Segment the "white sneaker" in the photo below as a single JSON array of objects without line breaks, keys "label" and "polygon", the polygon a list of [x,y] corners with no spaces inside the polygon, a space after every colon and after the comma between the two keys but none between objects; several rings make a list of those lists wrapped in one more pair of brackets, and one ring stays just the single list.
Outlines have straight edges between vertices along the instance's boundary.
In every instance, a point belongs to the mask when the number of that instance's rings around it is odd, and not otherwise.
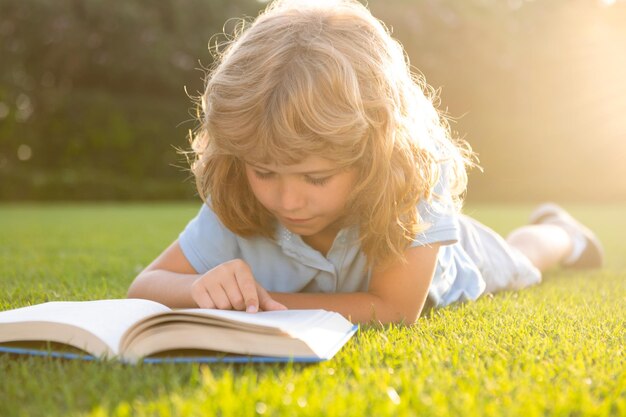
[{"label": "white sneaker", "polygon": [[573,244],[572,254],[563,262],[563,266],[579,269],[594,268],[598,268],[603,265],[604,253],[602,246],[598,238],[592,231],[572,217],[568,212],[559,206],[553,203],[544,203],[536,208],[531,214],[529,220],[531,224],[550,224],[562,227],[571,237]]}]

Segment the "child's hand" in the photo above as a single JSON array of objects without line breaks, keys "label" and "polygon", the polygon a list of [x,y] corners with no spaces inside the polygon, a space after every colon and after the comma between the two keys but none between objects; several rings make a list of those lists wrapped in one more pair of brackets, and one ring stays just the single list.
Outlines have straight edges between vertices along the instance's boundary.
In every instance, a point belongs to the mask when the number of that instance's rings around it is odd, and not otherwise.
[{"label": "child's hand", "polygon": [[200,308],[214,308],[225,310],[243,310],[253,313],[261,309],[266,311],[287,309],[284,305],[272,299],[266,290],[256,282],[248,265],[243,260],[235,259],[219,265],[198,278],[192,285],[191,292],[192,297]]}]

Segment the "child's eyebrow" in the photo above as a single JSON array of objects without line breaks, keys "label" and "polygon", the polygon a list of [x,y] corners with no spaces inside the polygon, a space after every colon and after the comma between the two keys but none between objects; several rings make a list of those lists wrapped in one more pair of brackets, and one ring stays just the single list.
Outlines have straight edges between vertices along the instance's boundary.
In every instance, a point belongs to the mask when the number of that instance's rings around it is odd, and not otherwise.
[{"label": "child's eyebrow", "polygon": [[[307,175],[312,175],[329,174],[333,174],[340,170],[342,168],[327,168],[329,169],[325,169],[308,171],[298,172],[294,174]],[[255,168],[261,169],[262,170],[274,172],[272,169],[258,165],[255,164],[251,162],[245,162],[249,165]]]}]

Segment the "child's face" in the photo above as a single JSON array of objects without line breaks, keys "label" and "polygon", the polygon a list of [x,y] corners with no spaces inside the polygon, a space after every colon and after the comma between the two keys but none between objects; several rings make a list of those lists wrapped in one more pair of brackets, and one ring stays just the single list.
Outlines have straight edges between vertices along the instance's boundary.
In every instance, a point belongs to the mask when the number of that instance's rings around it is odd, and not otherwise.
[{"label": "child's face", "polygon": [[339,229],[337,222],[344,214],[347,200],[356,182],[357,176],[356,168],[342,168],[332,161],[321,157],[311,156],[296,164],[286,165],[246,163],[246,174],[251,188],[258,201],[268,210],[291,232],[308,237],[334,237]]}]

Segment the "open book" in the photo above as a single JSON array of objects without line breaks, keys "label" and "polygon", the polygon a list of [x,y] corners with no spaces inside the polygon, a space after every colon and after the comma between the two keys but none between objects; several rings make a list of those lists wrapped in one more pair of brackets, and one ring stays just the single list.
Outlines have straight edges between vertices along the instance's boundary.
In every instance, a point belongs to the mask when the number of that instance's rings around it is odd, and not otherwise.
[{"label": "open book", "polygon": [[216,362],[281,362],[290,361],[315,362],[330,359],[353,335],[357,327],[337,313],[320,310],[292,310],[252,313],[206,309],[171,309],[156,302],[140,299],[115,299],[105,300],[69,302],[51,302],[0,312],[0,351],[5,352],[87,359],[116,358],[125,362]]}]

